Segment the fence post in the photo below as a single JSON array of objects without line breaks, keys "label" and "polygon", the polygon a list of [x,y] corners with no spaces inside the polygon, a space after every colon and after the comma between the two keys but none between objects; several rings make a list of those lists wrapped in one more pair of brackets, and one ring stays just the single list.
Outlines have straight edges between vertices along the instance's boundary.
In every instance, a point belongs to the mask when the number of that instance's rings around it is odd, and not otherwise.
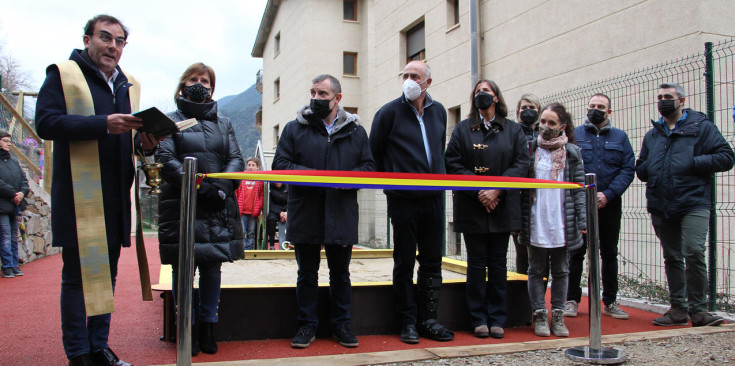
[{"label": "fence post", "polygon": [[197,158],[187,157],[184,160],[184,173],[181,186],[179,245],[177,297],[177,366],[191,365],[191,351],[192,303],[192,294],[194,271],[194,223],[196,211],[196,182],[195,175],[197,171]]},{"label": "fence post", "polygon": [[585,176],[587,231],[586,238],[588,246],[589,276],[588,296],[589,304],[589,346],[577,347],[570,348],[565,351],[565,355],[572,360],[589,362],[595,364],[618,364],[624,362],[627,357],[624,351],[602,347],[601,336],[601,312],[599,239],[597,199],[596,174],[588,172]]},{"label": "fence post", "polygon": [[[709,226],[709,245],[708,258],[709,274],[708,278],[709,296],[708,306],[710,311],[715,311],[717,302],[717,213],[716,209],[717,197],[716,193],[717,191],[715,175],[714,172],[711,176],[711,204]],[[713,42],[705,42],[705,83],[707,112],[708,118],[711,122],[715,123],[716,119],[715,110],[713,56],[712,52],[713,48]]]}]

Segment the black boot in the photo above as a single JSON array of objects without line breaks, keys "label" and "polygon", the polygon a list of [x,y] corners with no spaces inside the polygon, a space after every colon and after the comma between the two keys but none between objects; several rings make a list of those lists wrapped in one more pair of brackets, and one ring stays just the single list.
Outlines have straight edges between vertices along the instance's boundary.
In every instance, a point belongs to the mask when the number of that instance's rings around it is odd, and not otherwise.
[{"label": "black boot", "polygon": [[419,276],[417,283],[418,323],[417,330],[420,335],[438,341],[450,341],[454,339],[454,333],[449,329],[441,324],[437,321],[438,305],[442,281],[440,274],[432,277]]},{"label": "black boot", "polygon": [[216,323],[205,322],[201,322],[199,329],[199,346],[202,352],[209,354],[215,354],[218,349],[215,339],[215,330]]},{"label": "black boot", "polygon": [[192,356],[196,356],[200,351],[199,344],[199,324],[197,323],[193,323],[191,329],[191,354]]},{"label": "black boot", "polygon": [[94,366],[94,364],[91,359],[89,354],[84,354],[71,359],[70,358],[68,365],[71,366]]},{"label": "black boot", "polygon": [[99,366],[132,366],[131,364],[121,360],[109,347],[102,350],[97,351],[90,354],[90,358],[94,365]]}]

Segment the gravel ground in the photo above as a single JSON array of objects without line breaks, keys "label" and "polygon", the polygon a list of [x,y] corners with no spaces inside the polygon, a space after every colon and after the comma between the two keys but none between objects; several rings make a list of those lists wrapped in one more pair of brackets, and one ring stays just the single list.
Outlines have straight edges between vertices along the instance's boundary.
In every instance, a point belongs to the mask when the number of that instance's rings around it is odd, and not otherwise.
[{"label": "gravel ground", "polygon": [[[666,339],[626,342],[622,344],[605,345],[625,352],[628,356],[628,360],[622,365],[674,365],[678,366],[693,365],[718,365],[735,364],[735,335],[732,331],[721,333],[683,336]],[[523,365],[578,365],[586,363],[575,362],[565,357],[565,349],[553,349],[506,354],[455,358],[404,363],[395,363],[390,365],[449,365],[453,366],[464,365],[502,365],[506,366]]]}]

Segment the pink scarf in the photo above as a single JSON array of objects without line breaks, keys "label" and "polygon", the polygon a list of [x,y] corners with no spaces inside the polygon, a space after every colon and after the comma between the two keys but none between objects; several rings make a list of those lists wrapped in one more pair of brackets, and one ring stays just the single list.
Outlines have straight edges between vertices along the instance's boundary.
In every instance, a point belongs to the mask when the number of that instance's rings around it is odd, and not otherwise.
[{"label": "pink scarf", "polygon": [[[566,148],[565,146],[568,141],[567,137],[562,130],[562,134],[550,140],[545,140],[540,133],[537,140],[539,147],[543,148],[551,152],[552,162],[551,179],[556,181],[560,171],[564,168],[566,160]],[[535,154],[535,165],[537,165],[539,160],[539,154]]]}]

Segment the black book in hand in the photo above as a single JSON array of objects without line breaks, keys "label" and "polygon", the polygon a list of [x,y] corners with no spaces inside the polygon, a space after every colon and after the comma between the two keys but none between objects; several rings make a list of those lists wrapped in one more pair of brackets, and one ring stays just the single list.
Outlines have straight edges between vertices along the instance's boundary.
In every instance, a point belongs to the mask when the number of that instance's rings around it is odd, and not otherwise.
[{"label": "black book in hand", "polygon": [[148,109],[134,113],[133,115],[141,118],[143,126],[137,129],[140,132],[146,132],[154,135],[158,139],[184,130],[197,124],[196,118],[193,118],[178,122],[173,121],[156,107],[152,107]]}]

